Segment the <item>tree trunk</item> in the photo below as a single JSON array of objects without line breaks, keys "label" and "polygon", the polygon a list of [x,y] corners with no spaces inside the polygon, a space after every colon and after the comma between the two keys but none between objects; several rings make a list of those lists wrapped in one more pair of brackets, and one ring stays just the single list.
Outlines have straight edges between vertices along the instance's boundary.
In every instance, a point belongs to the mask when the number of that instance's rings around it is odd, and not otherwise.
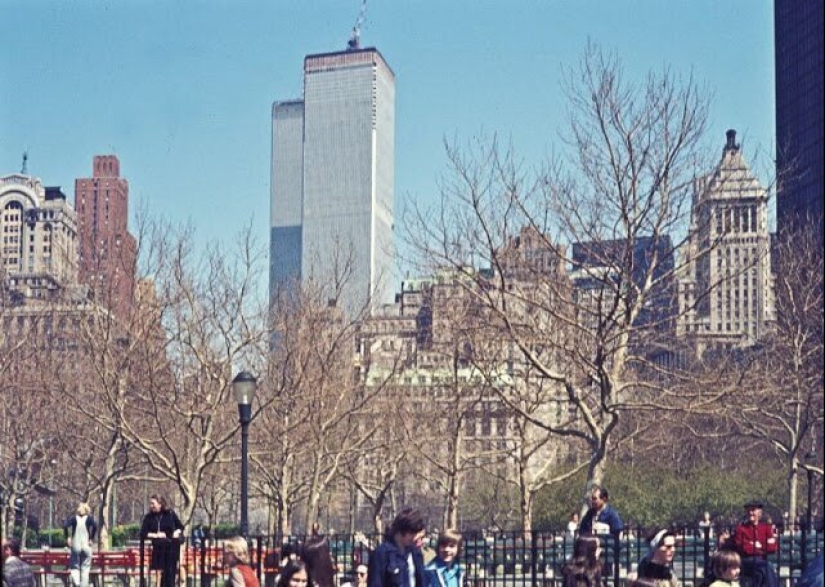
[{"label": "tree trunk", "polygon": [[789,521],[794,521],[796,516],[798,492],[798,481],[799,463],[797,458],[793,454],[790,458],[790,464],[788,476],[788,507]]},{"label": "tree trunk", "polygon": [[583,503],[580,512],[580,518],[587,512],[589,505],[589,498],[591,490],[594,485],[602,486],[606,463],[606,447],[602,445],[598,449],[593,451],[588,468],[587,480],[583,497]]},{"label": "tree trunk", "polygon": [[532,492],[527,490],[522,490],[521,501],[520,508],[521,506],[522,523],[523,533],[526,539],[532,532],[532,509],[534,496]]}]

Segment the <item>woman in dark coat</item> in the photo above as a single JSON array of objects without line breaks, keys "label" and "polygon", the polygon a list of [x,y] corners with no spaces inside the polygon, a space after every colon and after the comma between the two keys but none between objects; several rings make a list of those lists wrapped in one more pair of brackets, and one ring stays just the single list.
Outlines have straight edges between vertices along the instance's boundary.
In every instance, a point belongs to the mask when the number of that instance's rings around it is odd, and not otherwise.
[{"label": "woman in dark coat", "polygon": [[151,495],[149,505],[150,512],[143,519],[140,536],[142,540],[150,539],[152,543],[151,570],[161,571],[161,587],[174,587],[179,558],[180,548],[184,526],[173,510],[167,508],[166,501],[162,496]]}]

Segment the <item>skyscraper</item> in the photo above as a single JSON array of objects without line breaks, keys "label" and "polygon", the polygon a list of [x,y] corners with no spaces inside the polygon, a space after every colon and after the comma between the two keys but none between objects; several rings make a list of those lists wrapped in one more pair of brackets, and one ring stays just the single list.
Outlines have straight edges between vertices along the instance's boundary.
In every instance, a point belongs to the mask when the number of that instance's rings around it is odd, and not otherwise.
[{"label": "skyscraper", "polygon": [[823,180],[825,128],[823,121],[825,106],[823,102],[823,45],[825,41],[823,22],[824,4],[820,1],[774,0],[777,163],[780,180],[777,198],[777,228],[780,232],[794,225],[796,220],[809,216],[817,222],[821,240],[823,236],[823,203],[825,188]]},{"label": "skyscraper", "polygon": [[352,48],[348,51],[311,55],[304,58],[304,99],[274,103],[272,115],[272,132],[270,291],[274,296],[295,279],[325,287],[337,305],[352,314],[390,302],[393,294],[393,243],[395,79],[393,72],[375,48]]},{"label": "skyscraper", "polygon": [[134,238],[128,231],[128,181],[120,176],[119,161],[115,155],[100,155],[93,158],[93,176],[89,178],[78,178],[75,182],[75,208],[78,220],[79,252],[79,266],[80,280],[87,285],[97,301],[111,310],[121,319],[125,319],[133,304],[134,295],[137,245]]},{"label": "skyscraper", "polygon": [[692,207],[690,237],[681,254],[679,284],[679,313],[677,321],[677,334],[696,341],[702,346],[746,347],[752,344],[765,335],[774,320],[774,300],[767,212],[767,192],[750,170],[735,139],[735,130],[728,130],[722,158],[714,172],[696,181]]}]

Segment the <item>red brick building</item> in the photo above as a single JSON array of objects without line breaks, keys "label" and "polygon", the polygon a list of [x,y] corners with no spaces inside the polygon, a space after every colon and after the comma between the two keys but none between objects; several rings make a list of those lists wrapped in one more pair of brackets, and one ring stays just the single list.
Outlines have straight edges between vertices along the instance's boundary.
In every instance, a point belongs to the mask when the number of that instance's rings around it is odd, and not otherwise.
[{"label": "red brick building", "polygon": [[111,310],[122,320],[127,321],[134,302],[137,245],[135,239],[128,231],[128,181],[120,176],[119,159],[114,155],[98,155],[93,158],[93,177],[75,179],[75,207],[78,223],[79,274],[81,282],[87,284],[97,301]]}]

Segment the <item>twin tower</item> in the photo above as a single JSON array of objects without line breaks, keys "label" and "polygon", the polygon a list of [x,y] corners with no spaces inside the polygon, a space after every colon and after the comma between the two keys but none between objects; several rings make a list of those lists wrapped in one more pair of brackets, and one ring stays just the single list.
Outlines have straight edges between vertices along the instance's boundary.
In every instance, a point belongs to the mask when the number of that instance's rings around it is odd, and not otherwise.
[{"label": "twin tower", "polygon": [[394,184],[395,75],[375,48],[355,48],[347,51],[305,56],[303,99],[274,103],[272,113],[270,292],[273,302],[284,292],[292,292],[298,283],[321,290],[328,300],[352,316],[364,311],[369,312],[392,300],[394,280],[393,218]]}]

